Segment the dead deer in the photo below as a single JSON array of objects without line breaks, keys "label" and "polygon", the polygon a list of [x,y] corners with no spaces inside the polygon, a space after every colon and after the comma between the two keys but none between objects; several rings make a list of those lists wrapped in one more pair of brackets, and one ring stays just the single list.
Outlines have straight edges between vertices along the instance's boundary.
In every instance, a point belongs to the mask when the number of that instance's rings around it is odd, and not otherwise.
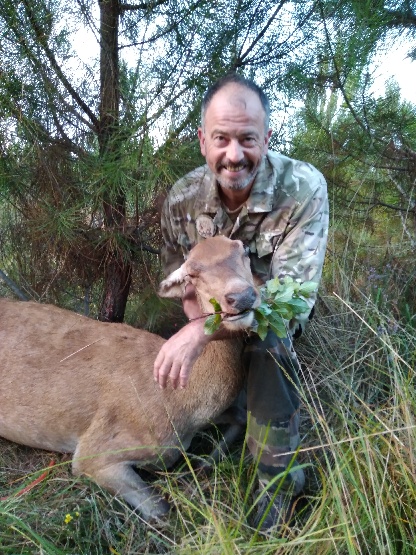
[{"label": "dead deer", "polygon": [[[133,468],[169,468],[189,445],[194,434],[226,410],[239,392],[244,377],[241,362],[241,342],[238,338],[210,342],[194,366],[188,386],[185,390],[161,389],[153,382],[153,363],[164,340],[157,335],[122,324],[103,323],[51,305],[0,299],[0,436],[12,441],[36,448],[73,453],[72,469],[76,475],[86,475],[102,487],[121,497],[147,519],[160,518],[170,507]],[[193,248],[184,264],[160,284],[161,296],[181,296],[187,282],[194,284],[203,312],[214,312],[209,299],[214,297],[226,313],[221,324],[232,330],[248,329],[253,321],[253,310],[261,302],[254,285],[249,262],[241,242],[220,236],[204,240]]]}]

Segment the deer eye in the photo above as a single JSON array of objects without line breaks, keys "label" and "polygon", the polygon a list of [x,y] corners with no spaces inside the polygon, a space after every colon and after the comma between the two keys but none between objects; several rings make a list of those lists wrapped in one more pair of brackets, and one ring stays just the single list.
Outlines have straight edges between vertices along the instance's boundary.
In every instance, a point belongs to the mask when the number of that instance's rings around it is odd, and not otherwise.
[{"label": "deer eye", "polygon": [[188,259],[187,268],[186,266],[187,273],[191,278],[195,278],[199,276],[201,272],[201,264],[194,261],[189,261]]}]

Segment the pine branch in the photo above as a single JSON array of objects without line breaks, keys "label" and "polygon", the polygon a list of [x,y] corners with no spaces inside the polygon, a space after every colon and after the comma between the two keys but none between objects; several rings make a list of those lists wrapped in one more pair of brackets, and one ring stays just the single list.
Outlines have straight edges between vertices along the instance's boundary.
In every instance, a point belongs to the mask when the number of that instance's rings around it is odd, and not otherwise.
[{"label": "pine branch", "polygon": [[99,123],[98,119],[86,103],[81,98],[77,92],[70,83],[63,72],[47,42],[47,40],[43,31],[37,22],[29,1],[27,0],[23,0],[24,5],[31,25],[39,44],[42,48],[46,56],[59,79],[65,88],[77,104],[88,116],[95,127],[98,128]]},{"label": "pine branch", "polygon": [[126,4],[120,3],[120,11],[127,11],[148,10],[152,10],[162,5],[167,4],[169,0],[164,0],[152,1],[150,0],[150,1],[146,3],[146,2],[139,4]]}]

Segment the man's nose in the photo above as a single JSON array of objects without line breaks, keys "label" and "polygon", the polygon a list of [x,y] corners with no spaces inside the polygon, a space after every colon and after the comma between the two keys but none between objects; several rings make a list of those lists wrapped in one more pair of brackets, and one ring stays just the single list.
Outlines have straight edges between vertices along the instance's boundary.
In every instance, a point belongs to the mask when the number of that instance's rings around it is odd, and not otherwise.
[{"label": "man's nose", "polygon": [[229,142],[227,149],[226,155],[229,161],[236,163],[240,162],[243,158],[244,157],[242,148],[238,140],[234,139]]}]

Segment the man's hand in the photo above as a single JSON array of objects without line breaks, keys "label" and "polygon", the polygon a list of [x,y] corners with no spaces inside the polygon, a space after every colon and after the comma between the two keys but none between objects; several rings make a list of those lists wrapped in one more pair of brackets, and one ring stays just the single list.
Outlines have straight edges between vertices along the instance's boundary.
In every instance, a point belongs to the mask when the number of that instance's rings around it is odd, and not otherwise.
[{"label": "man's hand", "polygon": [[195,362],[202,352],[206,344],[210,341],[210,337],[204,334],[204,318],[189,323],[168,340],[163,346],[159,352],[154,364],[154,380],[159,384],[161,388],[166,388],[168,379],[175,390],[179,386],[184,389],[188,382],[191,370]]}]

